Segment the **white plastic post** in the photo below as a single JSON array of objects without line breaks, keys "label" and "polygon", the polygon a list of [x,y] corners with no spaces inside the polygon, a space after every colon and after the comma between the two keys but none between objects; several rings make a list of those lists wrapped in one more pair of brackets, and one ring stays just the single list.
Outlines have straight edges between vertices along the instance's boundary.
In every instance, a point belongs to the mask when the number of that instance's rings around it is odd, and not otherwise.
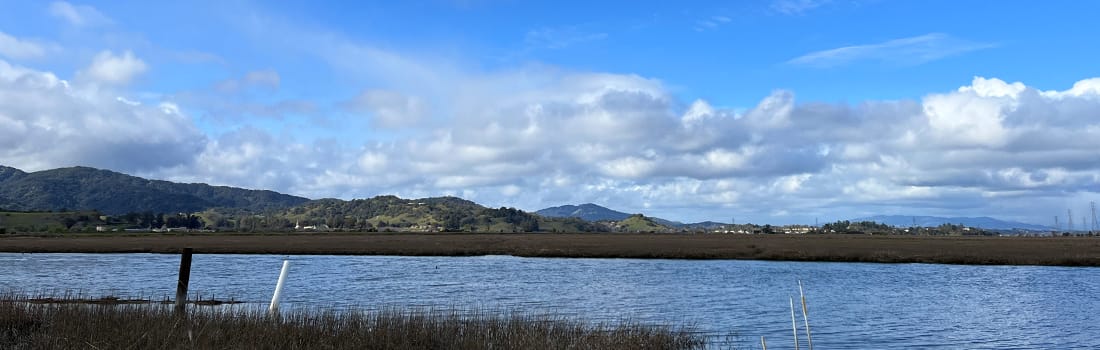
[{"label": "white plastic post", "polygon": [[792,324],[792,328],[793,336],[794,340],[795,350],[799,350],[799,344],[797,328],[793,301],[793,297],[790,297],[790,305]]},{"label": "white plastic post", "polygon": [[282,292],[288,272],[289,268],[289,260],[284,260],[278,281],[275,289],[274,294],[269,307],[269,312],[276,312],[278,308],[279,301],[281,297]]},{"label": "white plastic post", "polygon": [[813,346],[811,334],[810,327],[808,323],[808,312],[807,308],[806,299],[804,295],[803,288],[801,280],[798,280],[802,309],[802,313],[805,327],[806,337],[808,344],[809,350],[813,350]]}]

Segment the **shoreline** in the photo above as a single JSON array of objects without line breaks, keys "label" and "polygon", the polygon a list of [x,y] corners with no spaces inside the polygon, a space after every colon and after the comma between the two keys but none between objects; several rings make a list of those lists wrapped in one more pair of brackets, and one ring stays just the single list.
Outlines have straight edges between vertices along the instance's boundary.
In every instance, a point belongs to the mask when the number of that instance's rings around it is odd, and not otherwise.
[{"label": "shoreline", "polygon": [[767,235],[582,233],[576,234],[546,233],[422,233],[327,233],[321,234],[267,233],[263,234],[95,235],[32,236],[10,236],[0,238],[0,252],[17,253],[159,253],[176,254],[184,247],[192,247],[196,254],[350,255],[455,256],[510,255],[520,257],[591,258],[682,259],[706,260],[715,259],[793,261],[904,263],[989,265],[1100,266],[1100,237],[952,237],[841,235]]}]

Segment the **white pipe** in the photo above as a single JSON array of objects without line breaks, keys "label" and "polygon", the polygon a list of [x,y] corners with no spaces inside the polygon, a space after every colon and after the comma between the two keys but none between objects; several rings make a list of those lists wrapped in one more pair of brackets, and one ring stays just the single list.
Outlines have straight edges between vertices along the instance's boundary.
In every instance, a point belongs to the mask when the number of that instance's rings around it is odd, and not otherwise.
[{"label": "white pipe", "polygon": [[802,307],[802,314],[804,319],[806,336],[808,344],[809,349],[813,350],[813,346],[812,341],[810,327],[808,323],[808,313],[806,301],[804,294],[801,280],[798,280],[801,301]]},{"label": "white pipe", "polygon": [[794,340],[795,349],[797,350],[799,349],[799,345],[797,327],[794,306],[793,301],[793,297],[790,297],[790,305],[792,324],[792,329]]},{"label": "white pipe", "polygon": [[288,272],[289,268],[289,260],[284,260],[280,274],[269,309],[270,312],[274,312],[277,311],[279,302]]}]

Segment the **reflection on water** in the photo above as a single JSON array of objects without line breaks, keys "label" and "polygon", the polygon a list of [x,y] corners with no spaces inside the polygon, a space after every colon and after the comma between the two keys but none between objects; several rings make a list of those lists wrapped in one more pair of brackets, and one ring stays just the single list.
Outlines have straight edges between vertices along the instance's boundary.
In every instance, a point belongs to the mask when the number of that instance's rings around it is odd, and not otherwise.
[{"label": "reflection on water", "polygon": [[[261,305],[269,301],[283,259],[292,260],[282,308],[371,309],[392,306],[507,310],[582,317],[592,321],[632,320],[655,324],[688,324],[719,338],[742,338],[747,345],[760,336],[790,342],[789,296],[797,297],[797,279],[802,279],[806,287],[815,346],[832,349],[900,348],[983,349],[1100,348],[1100,301],[1100,268],[786,262],[520,258],[504,256],[466,257],[284,256],[269,255],[195,255],[190,290],[205,297],[241,300]],[[77,291],[89,296],[113,295],[158,298],[174,295],[179,256],[148,254],[0,254],[0,291],[49,292]]]}]

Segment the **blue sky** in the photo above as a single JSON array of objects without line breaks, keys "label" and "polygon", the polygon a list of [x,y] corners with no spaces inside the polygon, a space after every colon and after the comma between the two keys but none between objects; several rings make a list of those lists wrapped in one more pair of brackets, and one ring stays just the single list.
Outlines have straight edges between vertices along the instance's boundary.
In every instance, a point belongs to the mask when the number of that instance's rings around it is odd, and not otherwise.
[{"label": "blue sky", "polygon": [[83,164],[156,178],[271,189],[310,197],[360,198],[389,193],[407,197],[458,195],[486,205],[527,209],[588,202],[685,221],[730,220],[770,223],[808,223],[874,214],[992,216],[1046,224],[1069,208],[1082,212],[1100,191],[1100,79],[1096,40],[1100,27],[1090,25],[1100,6],[1090,2],[827,1],[799,0],[728,2],[538,2],[522,1],[328,2],[199,1],[182,4],[151,2],[33,2],[0,0],[0,159],[0,163],[30,171]]}]

